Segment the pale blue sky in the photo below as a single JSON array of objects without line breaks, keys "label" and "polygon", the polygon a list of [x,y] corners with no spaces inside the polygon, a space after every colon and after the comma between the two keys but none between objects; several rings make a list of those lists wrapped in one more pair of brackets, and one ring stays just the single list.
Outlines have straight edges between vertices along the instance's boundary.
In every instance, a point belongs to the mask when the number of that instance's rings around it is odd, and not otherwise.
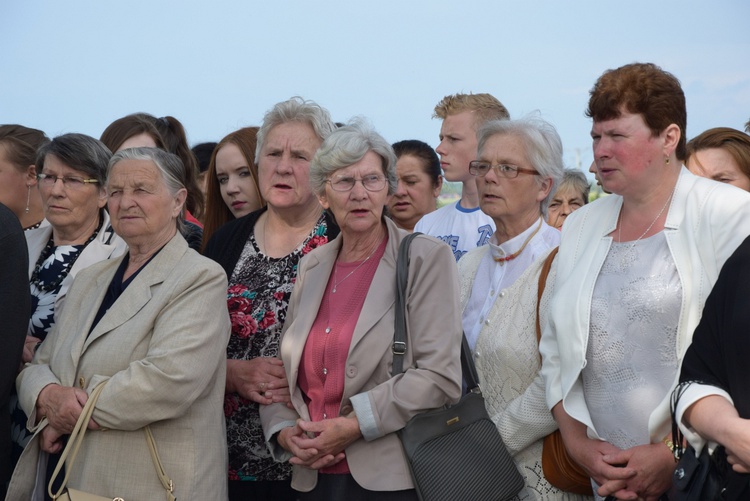
[{"label": "pale blue sky", "polygon": [[741,129],[750,117],[750,3],[746,0],[716,1],[515,1],[414,2],[383,0],[373,2],[292,0],[260,3],[246,1],[46,0],[34,1],[0,0],[0,123],[18,123],[42,129],[52,136],[67,132],[83,132],[97,137],[116,118],[137,111],[176,116],[186,127],[191,143],[218,139],[239,127],[259,124],[264,112],[276,102],[297,94],[326,106],[338,122],[359,114],[367,117],[390,142],[415,137],[436,146],[440,122],[431,118],[433,107],[444,95],[457,92],[491,92],[517,117],[537,110],[558,128],[565,148],[565,163],[574,167],[578,154],[585,169],[591,161],[590,122],[583,114],[592,84],[604,70],[635,61],[652,61],[678,76],[685,90],[688,104],[688,138],[717,125]]}]

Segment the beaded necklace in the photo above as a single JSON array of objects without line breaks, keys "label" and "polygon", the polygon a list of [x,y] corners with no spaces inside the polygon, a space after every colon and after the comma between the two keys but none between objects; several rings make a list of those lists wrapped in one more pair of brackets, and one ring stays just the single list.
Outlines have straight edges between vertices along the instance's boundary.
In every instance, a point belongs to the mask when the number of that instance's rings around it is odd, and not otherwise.
[{"label": "beaded necklace", "polygon": [[76,245],[77,251],[61,272],[56,279],[51,282],[47,283],[39,281],[39,275],[44,263],[54,251],[55,248],[53,235],[51,235],[45,247],[37,260],[35,267],[30,280],[30,284],[35,284],[38,289],[43,292],[50,292],[58,289],[62,282],[67,276],[84,248],[92,242],[96,237],[101,229],[102,221],[100,217],[99,225],[96,230],[83,245]]},{"label": "beaded necklace", "polygon": [[501,264],[501,265],[518,257],[525,248],[532,238],[537,234],[540,229],[542,225],[542,218],[540,218],[539,224],[532,234],[526,239],[518,251],[509,255],[502,257],[498,258],[493,256],[493,260]]}]

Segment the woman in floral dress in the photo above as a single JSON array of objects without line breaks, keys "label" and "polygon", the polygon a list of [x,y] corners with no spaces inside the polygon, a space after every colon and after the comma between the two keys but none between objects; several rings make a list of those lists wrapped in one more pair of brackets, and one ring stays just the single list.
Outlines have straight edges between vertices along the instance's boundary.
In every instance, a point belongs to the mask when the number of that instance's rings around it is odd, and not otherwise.
[{"label": "woman in floral dress", "polygon": [[276,105],[266,115],[258,134],[257,161],[261,196],[267,201],[267,207],[232,221],[220,228],[206,245],[204,254],[222,264],[228,276],[228,307],[232,324],[232,332],[227,350],[227,381],[225,404],[229,458],[229,500],[257,499],[292,500],[296,497],[290,485],[291,468],[287,463],[275,463],[266,446],[259,415],[259,405],[289,401],[289,391],[283,367],[277,358],[280,334],[300,259],[313,249],[328,242],[338,234],[338,229],[329,215],[325,213],[310,188],[309,163],[319,146],[335,127],[328,112],[313,102],[294,98]]}]

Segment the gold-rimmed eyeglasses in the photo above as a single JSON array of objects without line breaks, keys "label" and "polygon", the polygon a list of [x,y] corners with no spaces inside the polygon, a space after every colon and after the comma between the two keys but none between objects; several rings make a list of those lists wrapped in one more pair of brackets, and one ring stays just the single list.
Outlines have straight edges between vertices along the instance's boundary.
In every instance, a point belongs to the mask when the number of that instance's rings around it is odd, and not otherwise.
[{"label": "gold-rimmed eyeglasses", "polygon": [[469,172],[473,175],[483,177],[489,172],[490,168],[494,167],[495,171],[500,177],[509,178],[516,178],[519,173],[523,173],[533,175],[539,175],[538,171],[531,169],[524,168],[510,164],[498,164],[493,166],[490,162],[476,160],[469,163]]},{"label": "gold-rimmed eyeglasses", "polygon": [[58,179],[62,181],[65,188],[70,189],[80,189],[88,184],[94,184],[100,182],[96,179],[86,179],[74,176],[59,176],[41,173],[36,176],[41,187],[49,188],[55,185]]}]

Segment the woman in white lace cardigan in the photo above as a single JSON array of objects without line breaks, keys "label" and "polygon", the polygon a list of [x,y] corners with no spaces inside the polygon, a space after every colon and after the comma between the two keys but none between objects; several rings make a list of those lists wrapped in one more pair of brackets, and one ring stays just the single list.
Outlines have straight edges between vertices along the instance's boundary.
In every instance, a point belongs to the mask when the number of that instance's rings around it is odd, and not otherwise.
[{"label": "woman in white lace cardigan", "polygon": [[474,249],[459,261],[463,328],[473,352],[488,410],[525,480],[525,487],[517,497],[523,500],[580,499],[577,495],[561,492],[550,485],[543,476],[541,461],[543,438],[558,428],[546,404],[544,384],[539,372],[541,365],[535,330],[538,276],[544,259],[560,240],[559,231],[545,223],[543,216],[551,195],[563,175],[562,144],[553,126],[539,119],[490,122],[479,130],[478,160],[470,163],[470,171],[477,176],[481,210],[494,219],[496,230],[488,245]]}]

